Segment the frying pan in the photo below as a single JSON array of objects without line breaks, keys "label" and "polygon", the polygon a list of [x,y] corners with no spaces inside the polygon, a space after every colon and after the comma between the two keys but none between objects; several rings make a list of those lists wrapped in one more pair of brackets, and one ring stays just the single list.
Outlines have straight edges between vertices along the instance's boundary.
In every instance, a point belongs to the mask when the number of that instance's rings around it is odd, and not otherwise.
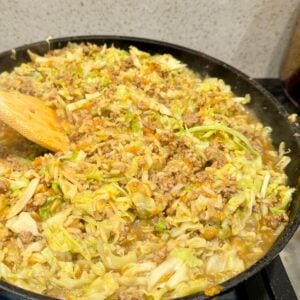
[{"label": "frying pan", "polygon": [[[70,42],[78,43],[85,42],[94,43],[100,45],[105,44],[125,49],[132,45],[137,47],[152,54],[159,53],[169,53],[186,64],[191,69],[203,76],[217,77],[223,79],[226,83],[230,85],[234,93],[242,96],[248,93],[251,95],[252,101],[248,106],[265,126],[270,126],[273,130],[271,135],[273,144],[277,149],[282,140],[286,143],[287,149],[291,149],[289,155],[292,160],[286,170],[288,177],[288,184],[297,188],[289,208],[289,222],[287,226],[270,249],[262,258],[249,268],[243,272],[227,281],[222,283],[223,291],[230,289],[258,272],[275,258],[288,242],[296,230],[300,222],[300,185],[299,181],[300,169],[300,129],[297,124],[291,124],[287,119],[288,113],[278,101],[262,87],[256,82],[241,72],[230,66],[218,60],[200,52],[183,47],[163,42],[140,38],[117,36],[96,36],[83,36],[59,38],[48,41],[43,41],[23,46],[15,49],[16,53],[16,59],[11,58],[13,52],[9,51],[0,54],[0,72],[6,71],[10,71],[15,67],[30,60],[26,50],[30,50],[40,55],[44,54],[50,50],[64,47]],[[0,281],[0,288],[4,292],[1,294],[11,299],[54,299],[27,291],[5,282]],[[203,299],[207,298],[202,292],[181,299]]]}]

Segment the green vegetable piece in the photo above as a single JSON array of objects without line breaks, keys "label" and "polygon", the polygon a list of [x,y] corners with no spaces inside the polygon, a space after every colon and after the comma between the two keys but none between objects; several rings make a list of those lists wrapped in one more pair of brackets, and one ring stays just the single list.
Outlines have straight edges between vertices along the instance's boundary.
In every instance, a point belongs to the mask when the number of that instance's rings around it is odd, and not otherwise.
[{"label": "green vegetable piece", "polygon": [[254,149],[246,137],[242,134],[236,130],[233,129],[227,126],[220,124],[214,124],[212,125],[208,125],[198,126],[191,128],[188,129],[189,132],[194,133],[201,132],[218,131],[222,131],[227,133],[240,140],[245,146],[248,150],[248,151],[257,156],[260,156],[258,152]]},{"label": "green vegetable piece", "polygon": [[18,179],[11,182],[10,187],[11,190],[14,191],[21,189],[22,189],[28,186],[29,182],[29,180],[25,177],[22,177],[18,178]]},{"label": "green vegetable piece", "polygon": [[161,233],[165,231],[166,229],[166,225],[164,221],[165,220],[161,218],[160,217],[158,221],[155,225],[155,227],[154,227],[156,232]]},{"label": "green vegetable piece", "polygon": [[285,210],[278,207],[271,207],[270,210],[272,214],[276,214],[277,215],[282,214],[286,211]]},{"label": "green vegetable piece", "polygon": [[107,79],[103,80],[103,81],[101,85],[103,88],[108,87],[111,83],[112,82],[108,79]]},{"label": "green vegetable piece", "polygon": [[130,123],[131,128],[132,132],[138,135],[140,135],[142,132],[141,125],[138,119],[136,118],[134,118]]},{"label": "green vegetable piece", "polygon": [[52,181],[51,187],[55,193],[60,193],[61,192],[60,185],[58,182],[54,181],[53,183]]},{"label": "green vegetable piece", "polygon": [[186,185],[183,189],[185,192],[189,192],[194,190],[194,186],[192,185]]},{"label": "green vegetable piece", "polygon": [[70,159],[72,161],[76,161],[78,157],[79,153],[79,151],[73,151],[71,156]]},{"label": "green vegetable piece", "polygon": [[89,179],[99,180],[99,181],[103,179],[103,175],[101,171],[97,169],[96,169],[92,171],[86,175],[86,178]]},{"label": "green vegetable piece", "polygon": [[[52,209],[55,201],[61,202],[61,196],[59,195],[55,195],[53,196],[49,196],[44,204],[39,210],[39,215],[42,221],[44,221],[50,217],[52,216],[51,207]],[[58,202],[57,204],[59,204]]]},{"label": "green vegetable piece", "polygon": [[46,205],[42,206],[39,210],[39,215],[42,221],[44,221],[50,217],[51,217],[49,205]]},{"label": "green vegetable piece", "polygon": [[173,257],[179,258],[182,262],[186,263],[189,267],[193,267],[202,266],[203,264],[202,260],[193,255],[190,249],[182,248],[175,248],[175,249],[171,251],[170,256]]},{"label": "green vegetable piece", "polygon": [[224,240],[230,237],[231,235],[231,228],[228,226],[223,228],[219,231],[218,236],[221,240]]}]

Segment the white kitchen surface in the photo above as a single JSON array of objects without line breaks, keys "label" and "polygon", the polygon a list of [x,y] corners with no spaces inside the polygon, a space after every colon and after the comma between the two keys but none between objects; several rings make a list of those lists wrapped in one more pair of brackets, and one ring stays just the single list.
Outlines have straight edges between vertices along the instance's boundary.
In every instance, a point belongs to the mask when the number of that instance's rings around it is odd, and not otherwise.
[{"label": "white kitchen surface", "polygon": [[[0,0],[0,26],[1,30],[0,41],[0,52],[28,43],[45,39],[50,36],[55,37],[92,34],[112,34],[145,37],[175,43],[199,50],[216,57],[238,68],[253,77],[277,77],[280,63],[293,24],[300,7],[300,0],[219,0],[215,1],[199,0],[153,0],[149,1],[133,0],[60,0],[43,1],[39,0]],[[281,254],[291,280],[300,300],[300,230]]]},{"label": "white kitchen surface", "polygon": [[281,253],[281,258],[284,265],[288,273],[289,278],[294,288],[297,295],[298,299],[300,299],[300,262],[299,258],[300,252],[300,229],[298,229],[298,230],[292,239],[289,243]]},{"label": "white kitchen surface", "polygon": [[97,34],[112,34],[138,36],[168,41],[196,49],[221,59],[254,77],[276,77],[282,54],[287,43],[287,40],[300,4],[300,0],[218,0],[214,1],[200,0],[153,0],[149,1],[133,0],[43,0],[0,0],[0,27],[1,31],[0,40],[0,51],[16,47],[26,43],[45,39],[50,36],[56,37],[74,35]]}]

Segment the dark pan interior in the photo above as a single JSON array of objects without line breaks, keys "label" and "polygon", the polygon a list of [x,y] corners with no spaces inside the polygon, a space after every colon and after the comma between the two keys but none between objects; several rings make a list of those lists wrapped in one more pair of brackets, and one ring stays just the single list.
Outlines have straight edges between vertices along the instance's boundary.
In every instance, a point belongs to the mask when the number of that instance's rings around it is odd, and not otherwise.
[{"label": "dark pan interior", "polygon": [[[186,63],[189,67],[203,76],[217,77],[223,79],[227,84],[231,85],[233,91],[238,95],[250,94],[252,100],[249,106],[264,125],[273,127],[272,136],[273,145],[277,148],[283,140],[286,144],[287,148],[291,150],[289,155],[292,160],[286,171],[289,179],[289,184],[297,189],[289,209],[289,224],[269,251],[255,264],[244,272],[222,284],[224,291],[247,279],[265,266],[280,252],[290,239],[296,230],[300,222],[300,191],[299,186],[300,164],[300,130],[297,124],[292,124],[287,120],[288,114],[278,101],[274,98],[261,86],[246,75],[222,62],[202,53],[182,47],[162,42],[130,37],[112,36],[80,36],[55,39],[48,41],[44,41],[24,46],[16,49],[16,60],[11,58],[12,51],[8,51],[0,55],[0,72],[6,71],[10,71],[16,66],[29,61],[27,50],[29,49],[38,54],[42,55],[50,50],[66,46],[68,42],[90,42],[100,45],[105,43],[109,46],[113,44],[116,47],[127,49],[131,44],[142,50],[147,51],[153,54],[158,53],[169,53],[178,59]],[[12,299],[54,299],[31,293],[7,283],[0,282],[0,288],[4,289]],[[184,298],[185,299],[199,299],[206,298],[201,292]]]}]

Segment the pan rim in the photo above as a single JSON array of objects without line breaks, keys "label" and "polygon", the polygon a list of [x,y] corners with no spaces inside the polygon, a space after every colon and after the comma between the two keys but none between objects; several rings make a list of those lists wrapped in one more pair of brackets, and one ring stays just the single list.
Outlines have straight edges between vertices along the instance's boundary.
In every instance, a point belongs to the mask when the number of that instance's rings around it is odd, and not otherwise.
[{"label": "pan rim", "polygon": [[[52,44],[57,43],[76,42],[75,43],[81,42],[86,43],[92,40],[106,40],[106,43],[118,40],[118,41],[143,43],[152,45],[161,46],[168,49],[172,49],[201,57],[215,64],[224,68],[228,71],[235,74],[239,77],[239,80],[245,81],[256,90],[260,92],[265,97],[276,106],[276,110],[285,118],[289,116],[288,112],[282,104],[269,92],[256,81],[241,71],[230,65],[218,59],[204,53],[200,51],[168,42],[145,38],[119,35],[80,35],[78,36],[70,36],[53,38],[23,45],[0,53],[0,58],[10,57],[12,53],[12,49],[16,51],[16,56],[21,51],[25,51],[29,49],[43,45],[48,45],[50,51],[51,50],[56,49],[51,47]],[[262,269],[274,259],[287,244],[294,234],[300,224],[300,212],[291,225],[286,227],[284,232],[287,231],[281,240],[277,239],[270,250],[263,255],[256,263],[244,271],[226,281],[221,284],[222,288],[222,293],[227,291],[242,282],[246,280]],[[23,297],[23,299],[35,299],[39,300],[48,299],[57,299],[52,297],[46,296],[32,292],[14,285],[10,283],[0,280],[0,289],[8,292],[18,297]],[[290,123],[289,125],[293,132],[297,134],[294,139],[300,149],[300,128],[297,124]],[[204,299],[209,298],[202,292],[194,294],[176,299]]]}]

